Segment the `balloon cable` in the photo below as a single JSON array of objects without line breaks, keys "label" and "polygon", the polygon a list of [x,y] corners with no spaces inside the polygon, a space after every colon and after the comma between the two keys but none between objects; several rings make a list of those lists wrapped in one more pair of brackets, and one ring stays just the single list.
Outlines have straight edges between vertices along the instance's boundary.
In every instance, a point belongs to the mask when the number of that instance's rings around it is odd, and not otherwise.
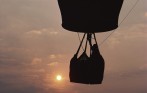
[{"label": "balloon cable", "polygon": [[[137,0],[130,10],[127,14],[122,20],[119,24],[118,26],[121,26],[122,24],[127,18],[131,13],[136,6],[140,0]],[[99,46],[103,45],[104,42],[116,31],[116,29],[112,31],[113,32],[109,34],[99,45]],[[81,41],[80,36],[78,32],[77,32],[80,43]],[[84,51],[83,45],[82,48]]]},{"label": "balloon cable", "polygon": [[[80,43],[81,41],[80,36],[78,32],[77,32]],[[84,50],[84,49],[82,45],[81,45],[83,52]]]},{"label": "balloon cable", "polygon": [[[130,10],[127,14],[122,20],[119,24],[118,26],[122,26],[121,25],[127,18],[131,13],[136,6],[140,0],[137,0]],[[109,34],[99,45],[100,46],[113,34],[116,30],[116,29],[112,31],[113,32]]]}]

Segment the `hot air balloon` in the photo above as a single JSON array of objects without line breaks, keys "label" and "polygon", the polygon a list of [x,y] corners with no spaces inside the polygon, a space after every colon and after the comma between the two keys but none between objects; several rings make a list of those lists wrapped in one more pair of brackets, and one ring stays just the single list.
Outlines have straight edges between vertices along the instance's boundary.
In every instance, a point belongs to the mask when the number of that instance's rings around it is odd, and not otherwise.
[{"label": "hot air balloon", "polygon": [[118,19],[121,8],[124,0],[58,0],[59,6],[61,11],[62,19],[62,27],[69,31],[78,32],[89,33],[104,32],[112,30],[117,28],[118,26]]},{"label": "hot air balloon", "polygon": [[[104,60],[102,56],[99,51],[98,46],[95,35],[95,33],[104,32],[110,31],[115,29],[119,26],[118,25],[119,14],[124,0],[58,0],[59,7],[61,12],[62,22],[62,27],[68,31],[85,33],[78,49],[76,53],[70,62],[70,70],[69,75],[70,81],[75,83],[90,84],[101,84],[103,80],[104,69],[105,65]],[[77,56],[81,47],[82,44],[86,34],[87,36],[86,41],[85,48],[82,54],[78,57]],[[89,41],[90,51],[90,56],[89,56],[86,54],[87,44]],[[91,38],[93,35],[94,37],[95,42],[93,45]]]}]

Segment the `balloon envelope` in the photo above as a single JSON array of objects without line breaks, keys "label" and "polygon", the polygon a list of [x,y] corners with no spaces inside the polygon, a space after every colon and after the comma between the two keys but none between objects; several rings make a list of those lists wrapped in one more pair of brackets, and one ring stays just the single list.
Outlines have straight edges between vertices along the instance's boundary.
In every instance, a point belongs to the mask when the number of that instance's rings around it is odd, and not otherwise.
[{"label": "balloon envelope", "polygon": [[118,20],[120,11],[124,0],[58,0],[59,7],[61,11],[62,21],[62,27],[65,29],[70,30],[68,31],[79,32],[89,33],[94,32],[103,32],[110,31],[117,28],[118,26]]}]

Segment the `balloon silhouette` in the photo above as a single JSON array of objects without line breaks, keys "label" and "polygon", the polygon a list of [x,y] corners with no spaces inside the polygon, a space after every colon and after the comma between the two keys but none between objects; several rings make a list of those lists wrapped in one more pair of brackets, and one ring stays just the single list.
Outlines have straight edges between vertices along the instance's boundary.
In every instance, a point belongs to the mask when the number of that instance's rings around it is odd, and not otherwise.
[{"label": "balloon silhouette", "polygon": [[110,31],[117,28],[118,26],[118,20],[120,11],[124,0],[58,0],[60,11],[61,9],[62,23],[62,27],[67,30],[75,32],[91,33],[102,32]]}]

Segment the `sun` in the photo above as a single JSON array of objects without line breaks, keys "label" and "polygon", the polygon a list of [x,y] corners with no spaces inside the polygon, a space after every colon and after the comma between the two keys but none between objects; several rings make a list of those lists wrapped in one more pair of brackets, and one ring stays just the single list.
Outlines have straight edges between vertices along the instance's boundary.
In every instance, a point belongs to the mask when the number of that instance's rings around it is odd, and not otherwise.
[{"label": "sun", "polygon": [[61,75],[57,75],[56,78],[56,80],[61,81],[62,80],[62,76]]}]

